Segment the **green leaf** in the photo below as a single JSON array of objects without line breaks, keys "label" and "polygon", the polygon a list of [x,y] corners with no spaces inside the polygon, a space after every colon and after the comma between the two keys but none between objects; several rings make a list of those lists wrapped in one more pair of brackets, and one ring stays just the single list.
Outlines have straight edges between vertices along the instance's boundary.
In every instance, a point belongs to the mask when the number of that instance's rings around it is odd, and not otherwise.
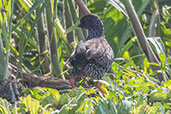
[{"label": "green leaf", "polygon": [[91,114],[92,109],[91,105],[89,105],[87,110],[86,113],[87,114]]},{"label": "green leaf", "polygon": [[77,112],[81,113],[84,109],[86,104],[85,102],[82,102],[81,105],[77,110]]},{"label": "green leaf", "polygon": [[[123,36],[119,37],[120,40],[119,49],[123,49],[122,48],[127,40],[128,40],[129,36],[130,35],[132,31],[131,27],[132,27],[130,23],[128,25],[123,28],[119,27],[117,28],[120,28],[118,33],[122,35]],[[136,4],[135,7],[137,7],[137,13],[139,17],[140,17],[143,12],[144,12],[146,7],[147,7],[149,3],[152,3],[148,0],[141,0],[143,1],[139,0],[141,1],[134,1],[133,3],[137,2],[140,4]],[[120,52],[121,51],[117,51],[116,53],[116,57],[118,57],[118,56]],[[123,23],[122,21],[121,24],[125,23],[126,21],[125,19]],[[125,31],[120,31],[123,30]],[[124,33],[121,33],[122,32]]]},{"label": "green leaf", "polygon": [[114,62],[113,62],[111,67],[114,72],[118,71],[119,69],[119,64],[118,64]]},{"label": "green leaf", "polygon": [[59,114],[69,114],[69,109],[68,105],[62,105],[64,106],[60,109]]},{"label": "green leaf", "polygon": [[0,98],[0,113],[3,114],[12,114],[9,112],[11,112],[10,108],[11,104],[5,99]]},{"label": "green leaf", "polygon": [[106,5],[106,2],[103,0],[94,0],[90,3],[89,1],[88,8],[91,12],[92,13],[102,12],[104,9]]},{"label": "green leaf", "polygon": [[125,44],[119,54],[120,57],[122,57],[124,53],[125,52],[129,50],[133,44],[133,43],[136,38],[136,37],[133,38],[126,43],[126,46]]},{"label": "green leaf", "polygon": [[118,114],[128,114],[126,113],[130,112],[132,105],[133,104],[132,101],[126,100],[121,100],[118,104],[117,108],[118,110]]},{"label": "green leaf", "polygon": [[60,98],[60,101],[59,101],[61,105],[67,104],[71,99],[68,94],[62,94]]},{"label": "green leaf", "polygon": [[95,113],[104,114],[110,114],[108,107],[106,103],[106,102],[101,99],[99,100],[99,104],[97,108],[97,112]]},{"label": "green leaf", "polygon": [[136,112],[134,113],[139,114],[144,114],[145,112],[144,107],[145,109],[145,105],[144,104],[140,104],[136,109]]},{"label": "green leaf", "polygon": [[128,14],[127,16],[126,10],[124,6],[121,1],[117,0],[107,0],[107,2],[108,2],[112,5],[120,12],[129,19]]},{"label": "green leaf", "polygon": [[10,114],[4,106],[0,106],[0,113],[3,114]]},{"label": "green leaf", "polygon": [[149,68],[149,64],[147,58],[145,58],[143,62],[144,66],[146,69]]},{"label": "green leaf", "polygon": [[167,98],[167,94],[165,93],[161,93],[161,92],[157,90],[153,90],[150,94],[150,101],[160,101],[158,102],[165,101]]},{"label": "green leaf", "polygon": [[160,53],[159,52],[159,57],[162,62],[165,62],[166,60],[166,58],[164,54]]},{"label": "green leaf", "polygon": [[160,37],[148,37],[147,39],[150,45],[155,53],[156,55],[157,53],[157,55],[161,53],[165,55],[166,55],[165,52],[165,46],[163,42]]},{"label": "green leaf", "polygon": [[44,107],[45,105],[50,103],[51,104],[55,104],[56,103],[52,95],[48,92],[45,94],[44,94],[41,102]]},{"label": "green leaf", "polygon": [[127,69],[125,68],[129,67],[135,63],[133,61],[129,61],[131,62],[126,62],[128,63],[124,64],[123,69]]},{"label": "green leaf", "polygon": [[[27,17],[29,17],[32,12],[45,0],[40,0],[35,2],[34,3],[30,9],[30,11],[21,19],[22,20],[18,22],[12,29],[13,32]],[[48,4],[47,2],[46,4]]]},{"label": "green leaf", "polygon": [[117,110],[111,99],[109,99],[109,104],[110,108],[109,106],[110,112],[110,114],[117,114]]},{"label": "green leaf", "polygon": [[29,95],[23,99],[21,99],[21,101],[26,107],[26,112],[29,111],[31,111],[32,114],[37,114],[38,113],[39,105],[40,107],[40,102],[38,100],[34,100],[33,97],[32,99],[30,95]]},{"label": "green leaf", "polygon": [[54,89],[48,88],[49,92],[50,91],[56,102],[56,105],[58,103],[60,99],[60,95],[58,91]]},{"label": "green leaf", "polygon": [[139,94],[137,101],[136,107],[139,107],[142,103],[143,105],[143,95],[141,94]]},{"label": "green leaf", "polygon": [[171,80],[167,80],[169,81],[164,82],[163,86],[164,84],[164,88],[165,87],[169,89],[170,91],[171,89]]}]

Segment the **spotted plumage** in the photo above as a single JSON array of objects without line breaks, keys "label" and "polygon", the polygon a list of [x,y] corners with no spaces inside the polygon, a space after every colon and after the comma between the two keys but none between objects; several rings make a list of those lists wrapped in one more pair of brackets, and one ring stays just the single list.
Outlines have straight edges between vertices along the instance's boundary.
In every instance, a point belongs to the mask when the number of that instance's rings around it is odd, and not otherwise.
[{"label": "spotted plumage", "polygon": [[73,67],[73,75],[76,76],[82,76],[97,77],[98,80],[102,78],[104,75],[109,69],[110,68],[114,58],[114,54],[112,49],[105,38],[104,34],[103,25],[100,19],[97,15],[92,14],[84,16],[80,21],[82,23],[78,26],[80,27],[88,29],[88,36],[85,41],[86,42],[80,41],[78,44],[75,50],[72,54],[70,58],[70,62]]}]

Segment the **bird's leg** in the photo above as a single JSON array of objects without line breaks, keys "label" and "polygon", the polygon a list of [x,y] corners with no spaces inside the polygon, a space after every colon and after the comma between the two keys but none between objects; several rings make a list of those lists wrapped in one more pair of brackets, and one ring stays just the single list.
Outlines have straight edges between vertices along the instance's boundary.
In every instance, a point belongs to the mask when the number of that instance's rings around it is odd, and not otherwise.
[{"label": "bird's leg", "polygon": [[75,81],[74,76],[71,76],[70,79],[70,81],[72,88],[75,88]]},{"label": "bird's leg", "polygon": [[100,87],[100,82],[98,80],[97,85],[98,89],[102,92],[101,93],[105,94],[105,93],[101,86]]}]

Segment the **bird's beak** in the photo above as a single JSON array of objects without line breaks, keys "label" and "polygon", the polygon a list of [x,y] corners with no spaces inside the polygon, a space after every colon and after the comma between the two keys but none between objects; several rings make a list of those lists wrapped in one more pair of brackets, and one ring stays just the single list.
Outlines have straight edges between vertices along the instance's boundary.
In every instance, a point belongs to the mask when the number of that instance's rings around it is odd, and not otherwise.
[{"label": "bird's beak", "polygon": [[80,20],[78,21],[72,26],[67,29],[64,33],[65,34],[67,34],[71,32],[76,29],[79,29],[80,25]]}]

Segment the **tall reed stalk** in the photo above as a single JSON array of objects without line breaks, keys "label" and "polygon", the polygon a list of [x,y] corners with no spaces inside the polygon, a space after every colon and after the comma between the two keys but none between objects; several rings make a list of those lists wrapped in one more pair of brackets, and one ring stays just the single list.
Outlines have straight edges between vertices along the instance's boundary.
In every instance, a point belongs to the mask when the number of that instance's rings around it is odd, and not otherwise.
[{"label": "tall reed stalk", "polygon": [[[149,62],[153,62],[158,64],[159,65],[160,65],[160,63],[158,59],[154,53],[152,49],[147,41],[145,34],[143,30],[140,22],[136,13],[134,9],[131,1],[129,0],[123,0],[123,2],[130,18],[130,20],[133,26],[135,32],[137,36],[137,38],[141,48],[145,54]],[[165,75],[161,75],[163,74],[159,71],[161,70],[160,66],[154,65],[151,65],[152,70],[155,71],[157,70],[158,71],[157,76],[160,82],[166,80],[164,79],[168,79],[166,73]]]},{"label": "tall reed stalk", "polygon": [[[49,61],[47,55],[48,54],[43,54],[47,49],[46,41],[45,36],[46,35],[45,32],[43,20],[42,14],[41,13],[40,19],[39,19],[37,24],[38,34],[38,39],[39,49],[40,57],[39,58],[42,63],[42,66],[43,74],[46,73],[47,73],[51,70],[49,68],[50,64],[49,66]],[[36,11],[37,15],[40,10],[39,6]]]},{"label": "tall reed stalk", "polygon": [[52,15],[52,0],[49,0],[49,4],[47,8],[46,6],[46,17],[48,29],[48,36],[50,48],[51,60],[51,65],[52,69],[51,69],[52,71],[51,72],[56,75],[62,74],[61,73],[62,71],[60,65],[59,58],[58,60],[57,47],[56,38],[54,28],[54,23],[53,25],[54,21]]}]

